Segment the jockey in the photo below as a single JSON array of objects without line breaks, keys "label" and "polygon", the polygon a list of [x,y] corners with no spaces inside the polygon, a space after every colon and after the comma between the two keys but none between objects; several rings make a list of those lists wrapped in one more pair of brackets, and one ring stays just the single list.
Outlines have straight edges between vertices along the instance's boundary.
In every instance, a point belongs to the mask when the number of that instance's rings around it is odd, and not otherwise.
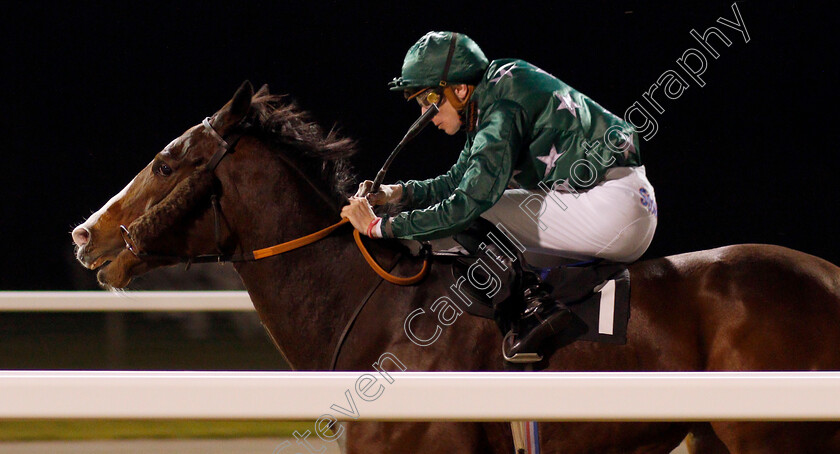
[{"label": "jockey", "polygon": [[[649,247],[657,224],[657,213],[654,191],[640,162],[638,137],[631,125],[552,75],[520,59],[502,59],[489,62],[477,44],[466,35],[450,32],[429,32],[410,48],[403,63],[401,76],[391,81],[391,90],[403,91],[407,99],[417,101],[423,113],[434,103],[440,110],[431,121],[448,135],[466,132],[466,143],[456,163],[447,173],[432,179],[382,185],[379,192],[362,197],[371,186],[370,180],[361,184],[358,193],[341,212],[359,232],[373,237],[427,240],[451,236],[466,229],[479,217],[501,224],[530,251],[583,259],[601,258],[616,262],[633,262]],[[563,329],[571,319],[569,309],[551,300],[538,278],[531,277],[525,295],[526,311],[522,314],[513,344],[506,347],[510,355],[533,351],[544,338]],[[376,217],[369,204],[397,203],[408,209],[393,217]]]}]

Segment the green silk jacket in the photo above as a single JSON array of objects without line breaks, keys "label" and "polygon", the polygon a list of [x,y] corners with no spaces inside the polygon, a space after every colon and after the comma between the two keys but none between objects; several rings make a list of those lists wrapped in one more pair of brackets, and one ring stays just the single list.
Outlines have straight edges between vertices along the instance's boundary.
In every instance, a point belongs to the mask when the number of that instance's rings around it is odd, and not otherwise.
[{"label": "green silk jacket", "polygon": [[403,187],[402,202],[408,210],[390,218],[383,218],[382,236],[406,239],[425,240],[447,237],[463,230],[501,198],[511,179],[525,189],[552,188],[556,183],[582,191],[602,181],[607,168],[619,166],[639,166],[638,139],[631,125],[555,77],[521,59],[493,60],[471,98],[477,103],[477,126],[467,137],[466,144],[457,161],[447,173],[432,179],[400,183]]}]

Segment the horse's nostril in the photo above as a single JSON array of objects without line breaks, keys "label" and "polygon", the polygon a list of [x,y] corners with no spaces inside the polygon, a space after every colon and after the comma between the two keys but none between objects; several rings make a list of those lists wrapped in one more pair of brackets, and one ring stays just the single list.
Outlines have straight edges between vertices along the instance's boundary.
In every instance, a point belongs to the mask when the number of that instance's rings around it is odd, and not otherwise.
[{"label": "horse's nostril", "polygon": [[90,240],[90,231],[83,227],[79,226],[74,229],[72,233],[72,237],[75,244],[80,247],[86,245]]}]

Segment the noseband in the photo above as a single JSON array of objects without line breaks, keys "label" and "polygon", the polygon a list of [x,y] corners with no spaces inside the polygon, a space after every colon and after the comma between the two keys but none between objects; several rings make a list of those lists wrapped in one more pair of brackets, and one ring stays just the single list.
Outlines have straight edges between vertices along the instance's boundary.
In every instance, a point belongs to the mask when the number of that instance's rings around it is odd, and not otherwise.
[{"label": "noseband", "polygon": [[[245,254],[223,254],[221,246],[220,208],[217,195],[214,190],[211,196],[211,204],[214,215],[214,231],[217,254],[206,254],[184,257],[145,253],[139,250],[128,229],[125,225],[120,225],[120,232],[128,250],[139,258],[144,259],[176,260],[187,264],[187,269],[193,263],[198,263],[254,260],[253,253]],[[224,137],[217,132],[211,123],[212,117],[206,117],[202,122],[204,128],[218,143],[218,147],[206,165],[206,170],[215,175],[215,169],[226,155],[234,150],[236,145],[250,125],[246,123],[241,122],[229,128],[235,132]]]}]

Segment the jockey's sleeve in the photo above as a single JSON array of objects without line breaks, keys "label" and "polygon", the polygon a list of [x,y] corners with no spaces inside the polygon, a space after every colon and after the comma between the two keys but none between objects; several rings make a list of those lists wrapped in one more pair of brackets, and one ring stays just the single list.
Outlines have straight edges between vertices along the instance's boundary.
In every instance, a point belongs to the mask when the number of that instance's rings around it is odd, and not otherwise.
[{"label": "jockey's sleeve", "polygon": [[[464,151],[456,164],[450,172],[452,176],[461,175],[460,180],[448,196],[428,208],[403,212],[391,218],[383,218],[382,232],[384,237],[392,237],[404,239],[427,240],[450,236],[468,227],[474,220],[491,207],[501,198],[512,174],[514,163],[523,144],[527,123],[526,113],[520,105],[510,100],[500,100],[493,104],[481,115],[477,131],[469,147]],[[439,181],[443,188],[445,178]],[[459,164],[463,165],[463,170],[459,170]]]},{"label": "jockey's sleeve", "polygon": [[400,201],[407,209],[422,208],[428,207],[441,201],[451,195],[458,185],[462,178],[468,166],[468,163],[471,153],[469,141],[460,154],[458,159],[449,171],[444,174],[437,177],[420,181],[414,180],[410,180],[404,183],[400,181],[397,183],[403,185],[402,197]]}]

